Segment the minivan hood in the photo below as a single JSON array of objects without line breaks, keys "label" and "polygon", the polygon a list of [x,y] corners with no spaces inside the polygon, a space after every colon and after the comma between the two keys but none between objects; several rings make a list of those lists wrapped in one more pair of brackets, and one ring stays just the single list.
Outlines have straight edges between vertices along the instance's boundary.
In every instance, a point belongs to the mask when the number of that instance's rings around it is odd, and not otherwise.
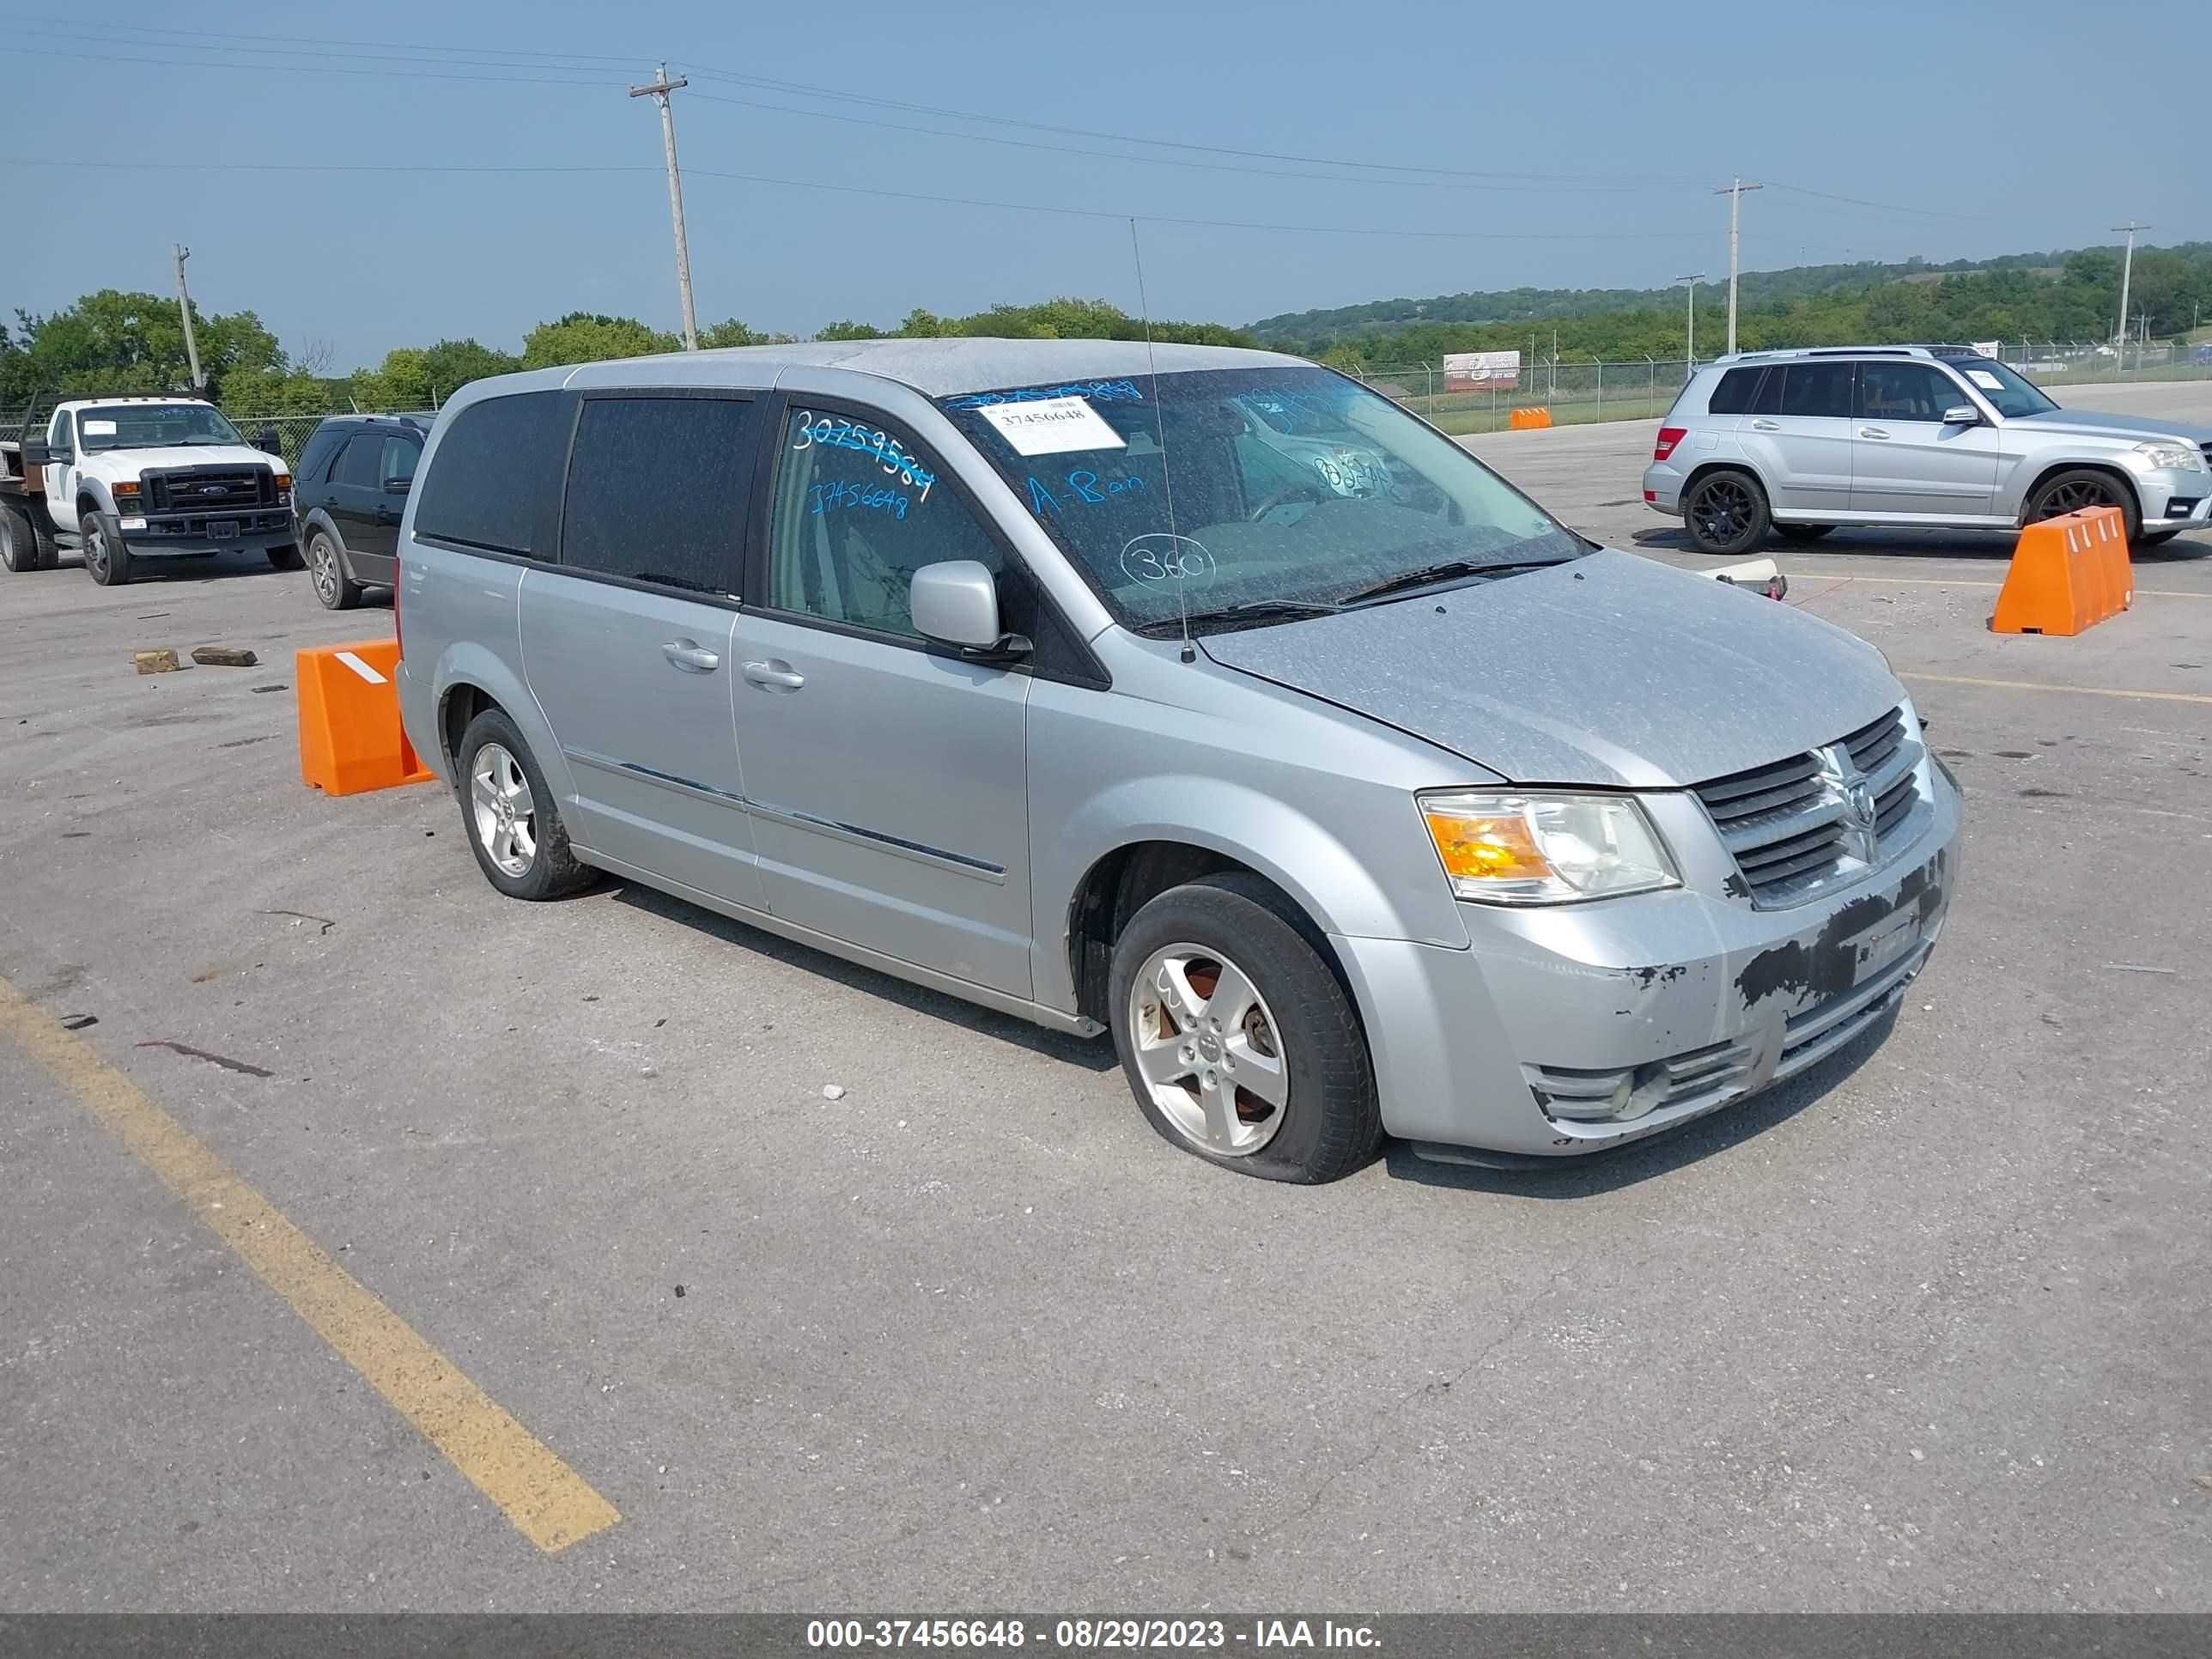
[{"label": "minivan hood", "polygon": [[1728,775],[1832,742],[1893,708],[1905,696],[1875,649],[1835,627],[1763,597],[1614,550],[1555,567],[1315,618],[1206,636],[1200,643],[1214,661],[1379,720],[1520,783],[1674,788]]},{"label": "minivan hood", "polygon": [[2109,437],[2131,437],[2139,441],[2174,437],[2198,446],[2212,442],[2212,428],[2126,414],[2061,408],[2051,411],[2008,419],[2008,424],[2024,425],[2039,432],[2076,433]]}]

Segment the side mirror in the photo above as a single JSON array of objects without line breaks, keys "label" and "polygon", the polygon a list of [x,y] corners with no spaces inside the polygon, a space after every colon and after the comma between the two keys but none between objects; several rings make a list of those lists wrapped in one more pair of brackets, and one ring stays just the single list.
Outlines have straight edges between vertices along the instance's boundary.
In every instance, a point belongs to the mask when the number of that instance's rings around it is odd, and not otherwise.
[{"label": "side mirror", "polygon": [[944,561],[919,568],[910,580],[909,610],[915,629],[927,639],[959,648],[963,653],[987,659],[1008,659],[1028,653],[1029,641],[1018,635],[1001,634],[994,579],[983,563],[970,560]]},{"label": "side mirror", "polygon": [[404,495],[411,489],[411,477],[393,477],[384,479],[382,486],[385,494]]},{"label": "side mirror", "polygon": [[1942,418],[1943,424],[1950,426],[1969,426],[1980,424],[1981,417],[1978,411],[1972,405],[1959,404],[1946,409]]},{"label": "side mirror", "polygon": [[260,450],[270,454],[282,456],[282,444],[280,436],[274,428],[264,427],[257,434],[254,446]]},{"label": "side mirror", "polygon": [[38,471],[58,458],[52,453],[47,440],[26,438],[21,445],[21,464],[26,474]]}]

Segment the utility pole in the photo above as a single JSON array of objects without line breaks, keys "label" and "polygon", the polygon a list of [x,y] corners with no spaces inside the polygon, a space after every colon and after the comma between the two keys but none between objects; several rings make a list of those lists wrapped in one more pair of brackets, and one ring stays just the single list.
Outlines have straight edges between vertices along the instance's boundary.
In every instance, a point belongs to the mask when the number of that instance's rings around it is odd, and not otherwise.
[{"label": "utility pole", "polygon": [[659,110],[669,186],[684,349],[694,352],[699,349],[678,163],[669,94],[688,84],[685,76],[671,80],[663,62],[657,80],[649,85],[630,88],[629,95],[634,98],[650,95],[657,100]]},{"label": "utility pole", "polygon": [[191,301],[185,279],[185,263],[190,254],[190,249],[183,245],[173,245],[173,250],[182,325],[192,386],[196,392],[205,391],[205,384],[198,352]]},{"label": "utility pole", "polygon": [[1740,212],[1741,197],[1743,192],[1764,187],[1759,183],[1747,183],[1738,177],[1728,186],[1717,187],[1713,193],[1729,195],[1730,198],[1729,235],[1729,259],[1727,352],[1732,356],[1737,349],[1737,296],[1740,257]]},{"label": "utility pole", "polygon": [[1680,276],[1674,279],[1676,283],[1687,284],[1688,298],[1686,337],[1686,382],[1694,372],[1694,305],[1695,288],[1698,283],[1705,279],[1705,272]]},{"label": "utility pole", "polygon": [[2127,332],[2128,308],[2131,276],[2132,254],[2136,234],[2153,228],[2130,220],[2125,226],[2110,228],[2115,232],[2124,232],[2127,237],[2118,316],[2119,319],[2115,344],[2124,349]]}]

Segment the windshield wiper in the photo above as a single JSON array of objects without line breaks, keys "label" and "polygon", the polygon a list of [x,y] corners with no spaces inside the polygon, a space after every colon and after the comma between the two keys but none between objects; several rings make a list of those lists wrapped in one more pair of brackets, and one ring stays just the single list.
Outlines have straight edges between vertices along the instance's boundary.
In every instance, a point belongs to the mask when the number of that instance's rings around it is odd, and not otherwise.
[{"label": "windshield wiper", "polygon": [[1449,561],[1394,575],[1342,596],[1341,605],[1346,606],[1370,602],[1463,576],[1481,575],[1505,575],[1564,562],[1567,560],[1555,557],[1544,559],[1488,561],[1462,560]]},{"label": "windshield wiper", "polygon": [[1143,631],[1149,635],[1158,630],[1170,635],[1179,632],[1186,621],[1191,625],[1231,621],[1278,619],[1292,617],[1334,614],[1345,610],[1344,605],[1329,602],[1273,599],[1246,601],[1219,608],[1188,613],[1188,617],[1173,617],[1158,619],[1144,625]]}]

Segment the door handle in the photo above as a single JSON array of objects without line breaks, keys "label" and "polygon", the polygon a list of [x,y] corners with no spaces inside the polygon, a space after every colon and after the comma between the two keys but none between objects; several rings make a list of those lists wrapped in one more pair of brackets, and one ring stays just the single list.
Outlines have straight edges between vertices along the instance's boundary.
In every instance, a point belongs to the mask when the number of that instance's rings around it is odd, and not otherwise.
[{"label": "door handle", "polygon": [[1781,430],[1778,422],[1766,420],[1756,420],[1752,422],[1752,429],[1763,432],[1771,432]]},{"label": "door handle", "polygon": [[1887,440],[1892,435],[1884,429],[1869,427],[1863,427],[1859,431],[1858,435],[1863,438],[1878,440]]},{"label": "door handle", "polygon": [[683,639],[665,642],[662,647],[664,656],[674,665],[691,672],[709,672],[719,668],[720,659],[717,653],[700,647],[693,640]]},{"label": "door handle", "polygon": [[778,659],[769,661],[744,663],[742,670],[744,678],[750,683],[764,687],[795,690],[805,684],[805,677]]}]

